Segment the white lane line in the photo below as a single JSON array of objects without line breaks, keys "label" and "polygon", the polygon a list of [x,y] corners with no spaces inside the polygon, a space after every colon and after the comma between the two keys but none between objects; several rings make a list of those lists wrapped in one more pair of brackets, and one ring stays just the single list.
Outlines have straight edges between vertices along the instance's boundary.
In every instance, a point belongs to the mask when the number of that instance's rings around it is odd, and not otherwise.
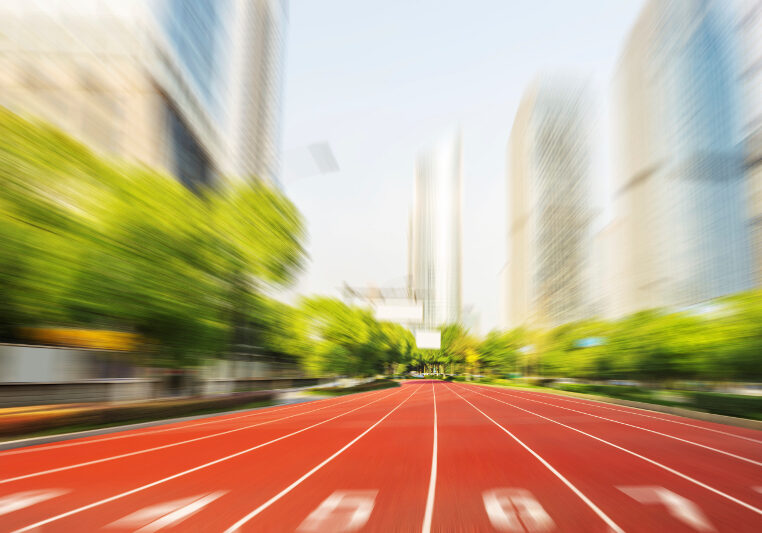
[{"label": "white lane line", "polygon": [[[631,414],[672,423],[716,433],[762,444],[762,440],[749,437],[730,432],[677,420],[670,418],[648,414],[652,412],[638,407],[615,408],[598,400],[588,399],[583,400],[573,399],[557,394],[547,392],[527,391],[522,391],[523,393],[545,397],[551,396],[555,399],[568,402],[594,406],[601,409],[605,409],[622,413]],[[495,387],[496,392],[504,392],[496,389]],[[673,415],[672,416],[679,417],[679,415]]]},{"label": "white lane line", "polygon": [[382,400],[393,394],[389,394],[345,412],[325,420],[293,432],[235,453],[217,459],[141,486],[95,502],[74,509],[48,518],[26,526],[13,532],[18,533],[29,531],[58,520],[106,504],[184,476],[245,454],[324,424]]},{"label": "white lane line", "polygon": [[45,470],[17,476],[0,480],[0,485],[34,477],[65,471],[142,454],[200,441],[250,429],[272,423],[307,414],[328,408],[346,402],[339,402],[311,410],[294,414],[288,416],[248,425],[221,432],[214,433],[180,441],[125,453],[107,457]]},{"label": "white lane line", "polygon": [[600,518],[608,525],[611,530],[617,533],[624,533],[624,530],[621,528],[583,493],[550,464],[532,449],[507,429],[481,410],[468,400],[461,395],[453,388],[453,392],[484,416],[508,435],[538,460],[576,495]]},{"label": "white lane line", "polygon": [[426,504],[424,520],[422,528],[422,533],[429,533],[431,530],[435,493],[437,473],[438,447],[438,425],[435,387],[432,382],[432,388],[434,407],[434,419],[433,446],[431,470]]},{"label": "white lane line", "polygon": [[754,506],[736,498],[726,493],[708,485],[694,478],[649,458],[606,440],[571,426],[562,423],[558,421],[496,398],[482,394],[472,389],[464,389],[485,397],[505,404],[574,431],[584,435],[634,456],[652,464],[716,494],[756,513],[762,515],[762,510]]},{"label": "white lane line", "polygon": [[675,436],[640,426],[586,412],[534,399],[507,393],[501,395],[542,404],[557,408],[566,410],[597,418],[603,420],[630,427],[672,439],[709,450],[721,454],[762,467],[762,462],[702,444]]},{"label": "white lane line", "polygon": [[400,403],[372,425],[336,452],[306,473],[280,492],[249,513],[225,530],[225,533],[231,533],[237,531],[242,526],[261,513],[286,495],[303,482],[350,447],[377,426],[398,409],[409,399],[418,392],[419,387],[415,387],[414,391]]},{"label": "white lane line", "polygon": [[[130,429],[125,429],[125,434],[120,434],[103,437],[92,434],[93,440],[77,440],[23,448],[0,451],[0,459],[8,456],[22,454],[38,452],[53,449],[57,450],[62,448],[100,443],[109,441],[143,436],[185,429],[193,429],[200,426],[273,413],[278,413],[294,407],[304,407],[308,402],[302,402],[289,405],[258,409],[254,412],[233,416],[217,415],[211,414],[212,419],[207,418],[202,421],[166,422],[173,425],[170,427],[144,431],[140,428]],[[27,438],[0,442],[2,445],[22,443],[23,442],[37,440],[41,437],[31,437]],[[63,434],[58,436],[72,436],[89,433],[94,430],[85,431]],[[313,404],[338,399],[335,397],[311,401],[309,404]]]}]

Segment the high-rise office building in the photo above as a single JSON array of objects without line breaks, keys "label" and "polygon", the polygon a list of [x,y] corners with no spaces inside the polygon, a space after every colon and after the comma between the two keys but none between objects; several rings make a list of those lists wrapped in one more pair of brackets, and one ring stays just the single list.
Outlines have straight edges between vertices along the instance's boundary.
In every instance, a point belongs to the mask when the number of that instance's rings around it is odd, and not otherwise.
[{"label": "high-rise office building", "polygon": [[285,35],[288,19],[287,0],[234,0],[237,23],[235,30],[235,49],[232,58],[232,72],[231,87],[234,112],[230,124],[231,148],[233,171],[235,175],[247,177],[252,176],[279,184],[280,163],[281,117],[283,82],[283,66],[285,50]]},{"label": "high-rise office building", "polygon": [[747,193],[741,132],[737,34],[721,2],[705,1],[660,0],[647,3],[627,40],[614,81],[613,119],[615,123],[613,165],[614,214],[616,218],[615,259],[612,293],[612,315],[625,315],[644,308],[679,308],[696,305],[719,296],[751,288],[752,270],[746,198]]},{"label": "high-rise office building", "polygon": [[565,78],[541,77],[526,91],[516,115],[509,142],[508,159],[509,221],[508,263],[505,270],[506,326],[510,328],[525,324],[547,327],[586,317],[591,311],[590,287],[592,234],[591,229],[593,211],[591,201],[591,112],[588,91],[584,82]]},{"label": "high-rise office building", "polygon": [[138,3],[106,3],[102,1],[80,2],[19,0],[0,3],[0,104],[14,112],[39,118],[51,123],[99,151],[140,161],[154,167],[169,170],[168,147],[165,130],[159,118],[164,115],[165,98],[144,66],[149,56],[145,28],[145,12]]},{"label": "high-rise office building", "polygon": [[437,145],[419,154],[416,169],[414,201],[411,222],[410,263],[410,280],[412,292],[418,300],[423,301],[423,327],[435,328],[445,324],[459,322],[461,318],[461,196],[462,192],[461,143],[460,134],[452,134]]},{"label": "high-rise office building", "polygon": [[277,182],[282,67],[286,16],[285,0],[134,0],[126,3],[103,0],[10,0],[0,5],[0,103],[16,112],[49,121],[99,151],[139,161],[171,173],[190,188],[217,185],[224,175],[262,178]]}]

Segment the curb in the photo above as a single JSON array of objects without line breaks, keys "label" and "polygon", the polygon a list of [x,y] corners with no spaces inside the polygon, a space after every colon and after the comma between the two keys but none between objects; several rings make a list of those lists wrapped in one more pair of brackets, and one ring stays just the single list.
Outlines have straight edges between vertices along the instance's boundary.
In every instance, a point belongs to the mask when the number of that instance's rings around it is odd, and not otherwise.
[{"label": "curb", "polygon": [[602,403],[614,404],[647,411],[658,412],[708,422],[762,431],[762,421],[729,416],[692,410],[684,408],[635,401],[567,391],[530,389],[518,387],[471,383],[475,385],[502,389],[523,390],[553,395],[576,397]]}]

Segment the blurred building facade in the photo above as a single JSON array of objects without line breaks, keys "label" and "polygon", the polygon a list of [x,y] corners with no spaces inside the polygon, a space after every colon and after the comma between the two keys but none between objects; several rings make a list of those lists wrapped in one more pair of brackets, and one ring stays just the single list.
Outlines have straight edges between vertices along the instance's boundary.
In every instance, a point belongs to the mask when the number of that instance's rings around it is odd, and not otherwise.
[{"label": "blurred building facade", "polygon": [[460,322],[461,316],[462,237],[461,220],[462,186],[462,162],[460,133],[453,133],[431,148],[420,153],[417,161],[409,247],[409,276],[411,292],[419,300],[423,302],[423,327],[435,328],[445,324]]},{"label": "blurred building facade", "polygon": [[587,317],[591,312],[591,269],[593,208],[591,203],[592,177],[590,100],[586,83],[571,78],[541,77],[527,90],[517,111],[510,137],[508,151],[508,183],[509,197],[508,241],[509,258],[505,269],[506,329],[528,324],[547,327]]},{"label": "blurred building facade", "polygon": [[745,0],[740,3],[738,29],[741,40],[741,67],[740,80],[744,96],[744,112],[743,135],[746,152],[746,168],[748,176],[748,191],[755,280],[757,285],[762,285],[762,0]]},{"label": "blurred building facade", "polygon": [[611,242],[615,247],[611,294],[611,315],[620,316],[647,308],[692,306],[716,297],[751,288],[752,270],[740,112],[741,93],[738,78],[736,34],[720,2],[663,0],[649,2],[642,11],[626,43],[613,83],[614,142],[613,173],[615,236]]},{"label": "blurred building facade", "polygon": [[[48,121],[100,152],[134,160],[170,173],[191,188],[217,185],[223,175],[255,176],[277,182],[278,128],[280,113],[281,68],[285,26],[285,0],[134,0],[126,3],[103,0],[11,0],[0,5],[0,104],[18,113]],[[251,133],[255,123],[264,133],[255,136]],[[267,15],[271,10],[283,14],[280,18]],[[270,31],[270,24],[277,25],[277,31]],[[250,38],[255,31],[261,40]],[[257,45],[268,49],[260,54]]]},{"label": "blurred building facade", "polygon": [[168,165],[166,138],[154,122],[162,113],[162,95],[146,70],[141,66],[144,50],[136,44],[142,42],[140,28],[145,27],[140,21],[141,13],[133,8],[112,12],[103,2],[77,3],[70,8],[63,2],[19,2],[4,2],[0,7],[0,104],[15,112],[39,117],[71,134],[97,150],[142,161],[152,166],[166,169]]},{"label": "blurred building facade", "polygon": [[245,177],[253,176],[279,184],[281,172],[280,148],[281,142],[282,93],[284,80],[285,42],[288,19],[288,0],[234,0],[233,49],[231,59],[230,96],[233,109],[227,130],[230,141],[230,166],[228,174]]}]

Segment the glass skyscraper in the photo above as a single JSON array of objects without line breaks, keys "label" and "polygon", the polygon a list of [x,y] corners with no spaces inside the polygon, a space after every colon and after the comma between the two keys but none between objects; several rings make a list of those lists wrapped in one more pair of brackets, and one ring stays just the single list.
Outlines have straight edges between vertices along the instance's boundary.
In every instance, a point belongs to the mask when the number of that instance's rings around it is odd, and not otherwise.
[{"label": "glass skyscraper", "polygon": [[647,3],[626,44],[614,83],[615,115],[614,191],[618,233],[612,309],[614,315],[621,315],[645,308],[690,306],[753,286],[743,148],[741,142],[740,92],[737,61],[738,53],[734,28],[719,3],[708,0],[660,0]]},{"label": "glass skyscraper", "polygon": [[591,108],[586,84],[579,80],[558,76],[541,76],[525,93],[514,122],[509,143],[508,189],[510,193],[508,257],[506,287],[506,328],[526,324],[548,327],[587,317],[590,313],[590,272],[592,208],[591,203]]}]

